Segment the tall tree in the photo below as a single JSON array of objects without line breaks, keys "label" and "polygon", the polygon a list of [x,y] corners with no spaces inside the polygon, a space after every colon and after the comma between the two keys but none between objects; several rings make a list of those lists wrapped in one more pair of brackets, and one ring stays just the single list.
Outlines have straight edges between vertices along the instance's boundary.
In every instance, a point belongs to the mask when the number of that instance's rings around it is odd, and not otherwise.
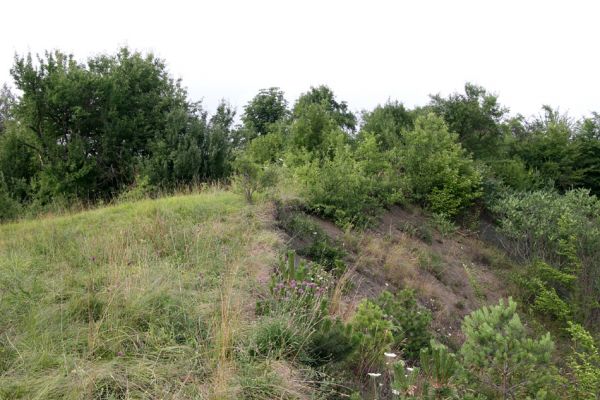
[{"label": "tall tree", "polygon": [[16,86],[23,94],[16,108],[17,118],[34,133],[36,140],[35,146],[43,166],[39,176],[40,195],[48,197],[59,195],[89,199],[107,197],[133,181],[136,168],[140,161],[151,154],[150,143],[168,130],[168,124],[174,121],[169,117],[180,110],[185,113],[189,107],[186,100],[186,94],[179,83],[169,77],[164,62],[151,55],[132,53],[127,49],[122,49],[115,55],[101,55],[91,59],[85,64],[79,63],[71,56],[59,52],[47,53],[34,63],[31,56],[16,57],[14,66],[11,71]]},{"label": "tall tree", "polygon": [[501,142],[504,131],[503,121],[509,110],[500,105],[496,95],[488,93],[483,87],[469,83],[465,84],[465,93],[455,93],[444,99],[439,94],[431,96],[430,106],[434,112],[443,117],[451,131],[458,134],[461,142],[465,148],[479,158],[492,158],[498,156],[498,146]]},{"label": "tall tree", "polygon": [[16,99],[14,95],[5,83],[0,90],[0,135],[4,132],[6,124],[9,121],[13,118],[13,108],[16,103]]},{"label": "tall tree", "polygon": [[313,87],[307,92],[302,94],[295,103],[293,110],[293,116],[296,118],[304,113],[307,108],[312,104],[316,104],[321,106],[339,127],[347,132],[354,132],[357,121],[355,116],[348,108],[348,104],[344,101],[338,102],[332,90],[326,86],[322,85],[317,87]]},{"label": "tall tree", "polygon": [[283,91],[276,87],[272,87],[267,89],[261,89],[257,95],[245,106],[242,120],[246,129],[250,134],[251,137],[259,136],[267,134],[271,125],[285,118],[289,113]]}]

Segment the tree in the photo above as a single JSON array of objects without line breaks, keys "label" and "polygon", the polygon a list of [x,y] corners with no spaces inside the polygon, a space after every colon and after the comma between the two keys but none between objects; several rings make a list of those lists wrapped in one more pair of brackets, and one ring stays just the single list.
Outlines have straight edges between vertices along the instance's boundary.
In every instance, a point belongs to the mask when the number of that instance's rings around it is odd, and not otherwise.
[{"label": "tree", "polygon": [[431,96],[430,107],[434,112],[443,117],[448,126],[450,131],[458,133],[460,141],[467,150],[473,153],[476,158],[496,158],[498,154],[498,147],[505,132],[503,122],[508,110],[500,105],[496,95],[488,93],[483,87],[468,83],[464,87],[465,94],[457,93],[452,94],[447,98],[443,98],[439,94]]},{"label": "tree", "polygon": [[293,110],[293,114],[294,118],[298,118],[306,113],[307,109],[311,108],[311,105],[320,105],[327,114],[335,123],[338,127],[348,132],[354,132],[356,125],[356,118],[353,113],[348,110],[348,106],[345,101],[339,102],[335,99],[335,95],[329,87],[322,85],[318,87],[313,87],[307,92],[302,94],[295,103]]},{"label": "tree", "polygon": [[520,140],[513,143],[513,155],[524,161],[528,169],[537,171],[542,179],[563,192],[573,188],[581,178],[582,172],[575,163],[576,157],[576,149],[572,142],[574,134],[574,125],[568,116],[564,115],[548,106],[544,106],[542,116],[525,123],[525,134]]},{"label": "tree", "polygon": [[16,58],[11,73],[22,96],[14,110],[20,124],[32,132],[33,140],[19,139],[35,152],[41,166],[36,175],[37,197],[46,202],[55,196],[88,200],[109,198],[133,182],[140,173],[146,174],[151,183],[171,187],[175,184],[200,179],[216,179],[228,174],[230,134],[234,113],[230,106],[222,104],[210,121],[199,105],[188,101],[186,92],[179,82],[169,76],[165,63],[151,54],[145,55],[123,48],[114,55],[99,55],[79,64],[72,56],[60,52],[48,53],[34,61],[30,55]]},{"label": "tree", "polygon": [[516,311],[517,305],[510,297],[506,305],[502,299],[497,306],[486,306],[473,312],[464,319],[462,329],[465,336],[465,341],[460,350],[468,384],[478,392],[499,399],[523,399],[529,396],[542,395],[549,387],[552,378],[551,355],[555,346],[548,333],[537,340],[530,338]]},{"label": "tree", "polygon": [[13,119],[13,109],[16,102],[16,99],[14,95],[5,83],[0,90],[0,135],[5,131],[7,122]]},{"label": "tree", "polygon": [[362,117],[363,121],[361,128],[361,133],[365,132],[375,134],[380,147],[385,150],[395,147],[402,143],[403,132],[413,128],[414,120],[413,113],[406,109],[402,103],[389,101],[382,106],[378,105],[372,112],[365,112]]},{"label": "tree", "polygon": [[242,118],[245,129],[250,132],[250,137],[260,136],[269,133],[271,125],[285,118],[289,113],[283,91],[276,87],[272,87],[268,89],[261,89],[257,95],[245,106]]}]

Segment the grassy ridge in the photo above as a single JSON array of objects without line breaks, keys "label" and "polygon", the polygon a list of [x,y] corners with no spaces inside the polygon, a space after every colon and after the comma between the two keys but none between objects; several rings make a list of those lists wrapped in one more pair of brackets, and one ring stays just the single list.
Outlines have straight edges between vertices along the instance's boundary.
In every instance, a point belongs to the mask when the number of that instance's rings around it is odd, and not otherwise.
[{"label": "grassy ridge", "polygon": [[[241,317],[243,297],[255,280],[250,278],[259,264],[271,262],[274,234],[266,229],[259,206],[247,207],[239,197],[229,192],[214,192],[129,203],[72,215],[1,225],[0,233],[0,398],[78,399],[145,398],[203,398],[229,385],[223,364],[227,362],[232,333]],[[254,256],[254,265],[245,259],[249,253]]]}]

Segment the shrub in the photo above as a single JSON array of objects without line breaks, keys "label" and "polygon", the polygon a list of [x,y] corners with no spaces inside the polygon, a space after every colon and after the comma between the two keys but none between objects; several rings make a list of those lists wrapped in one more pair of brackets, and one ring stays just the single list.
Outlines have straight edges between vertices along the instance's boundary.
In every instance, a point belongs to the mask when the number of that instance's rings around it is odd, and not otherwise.
[{"label": "shrub", "polygon": [[322,160],[314,160],[299,168],[297,172],[304,185],[305,194],[312,209],[325,216],[332,219],[340,225],[350,224],[357,225],[367,225],[381,212],[382,208],[398,201],[401,197],[397,175],[392,168],[389,154],[378,152],[376,140],[373,136],[367,136],[354,150],[348,145],[341,145],[336,148],[333,157]]},{"label": "shrub", "polygon": [[311,336],[310,343],[307,348],[310,358],[311,365],[318,366],[331,362],[333,363],[342,361],[352,355],[359,341],[359,336],[354,333],[351,324],[345,324],[338,319],[334,320],[327,318],[321,323],[316,331]]},{"label": "shrub", "polygon": [[[559,298],[568,303],[574,318],[578,321],[593,327],[600,319],[600,304],[598,300],[600,293],[600,270],[598,262],[600,257],[600,201],[594,196],[589,195],[589,191],[579,189],[570,191],[562,195],[555,192],[541,191],[508,194],[497,201],[493,208],[500,220],[500,230],[509,240],[505,242],[506,248],[513,256],[529,262],[543,261],[544,264],[536,263],[524,279],[530,293],[530,300],[535,301],[538,297],[537,292],[542,293],[545,298]],[[555,300],[542,302],[547,306]],[[533,274],[538,282],[530,279]]]},{"label": "shrub", "polygon": [[485,306],[464,318],[462,330],[465,336],[465,341],[461,348],[461,352],[468,385],[480,393],[499,398],[524,398],[534,396],[548,388],[553,378],[550,359],[554,344],[548,333],[538,339],[529,338],[525,328],[516,312],[517,304],[510,298],[506,304],[501,300],[497,306]]},{"label": "shrub", "polygon": [[572,351],[567,360],[571,375],[571,385],[569,385],[569,392],[570,398],[579,399],[596,399],[600,391],[600,354],[591,334],[580,325],[570,322],[567,331],[571,336],[573,344]]},{"label": "shrub", "polygon": [[13,199],[9,193],[2,174],[0,171],[0,221],[11,219],[17,217],[20,209],[20,205],[17,201]]},{"label": "shrub", "polygon": [[433,114],[416,118],[414,129],[404,134],[405,144],[400,151],[405,175],[404,179],[413,198],[437,213],[445,214],[449,217],[455,217],[459,212],[473,204],[475,200],[481,196],[481,177],[472,160],[463,149],[458,141],[457,135],[449,132],[447,127],[442,119]]},{"label": "shrub", "polygon": [[377,299],[376,303],[384,313],[392,324],[393,342],[393,347],[402,350],[402,354],[408,359],[415,360],[418,358],[420,350],[428,346],[431,336],[428,330],[432,318],[429,311],[419,306],[416,301],[414,291],[410,289],[405,289],[398,292],[396,296],[385,290]]},{"label": "shrub", "polygon": [[267,188],[275,186],[277,179],[277,174],[274,166],[268,165],[262,166],[251,161],[248,157],[243,156],[235,160],[234,164],[237,175],[233,178],[237,188],[242,191],[247,202],[251,203],[255,192],[267,189]]},{"label": "shrub", "polygon": [[365,299],[359,303],[356,313],[353,318],[351,323],[354,331],[357,336],[357,348],[353,358],[355,370],[362,378],[367,372],[376,372],[381,371],[383,366],[382,355],[389,350],[394,341],[393,332],[394,327],[392,323],[386,319],[383,311],[376,303]]}]

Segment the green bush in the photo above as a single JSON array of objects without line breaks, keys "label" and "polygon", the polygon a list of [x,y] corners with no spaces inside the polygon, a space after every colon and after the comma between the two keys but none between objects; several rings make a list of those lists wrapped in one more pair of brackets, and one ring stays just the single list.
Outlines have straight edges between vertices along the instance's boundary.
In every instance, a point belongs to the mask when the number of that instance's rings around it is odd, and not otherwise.
[{"label": "green bush", "polygon": [[516,311],[517,304],[510,298],[506,305],[501,299],[497,306],[485,306],[464,318],[462,330],[465,336],[465,341],[461,348],[462,364],[465,374],[467,385],[477,392],[493,398],[521,398],[534,397],[547,392],[555,376],[551,362],[551,354],[555,346],[548,333],[540,338],[530,338]]},{"label": "green bush", "polygon": [[[534,302],[540,293],[544,298],[538,301],[538,308],[548,311],[555,299],[561,299],[569,305],[573,318],[587,326],[597,326],[600,319],[600,263],[600,201],[586,190],[578,189],[567,192],[563,195],[555,192],[537,191],[526,193],[509,193],[498,200],[493,208],[499,218],[500,230],[509,240],[505,240],[506,250],[517,258],[532,263],[532,267],[522,280],[530,295],[529,300]],[[554,309],[555,317],[565,317],[564,312]],[[536,263],[539,259],[544,263]]]},{"label": "green bush", "polygon": [[348,145],[337,146],[333,157],[322,160],[314,160],[297,169],[297,173],[304,186],[304,193],[312,209],[321,214],[332,219],[340,225],[350,224],[357,225],[367,225],[382,211],[383,207],[395,203],[401,199],[399,182],[397,174],[393,169],[389,153],[378,152],[376,140],[373,136],[367,136],[354,150]]},{"label": "green bush", "polygon": [[381,293],[376,302],[392,325],[393,340],[393,347],[402,351],[403,356],[407,359],[415,360],[418,359],[421,349],[426,348],[431,340],[431,336],[429,332],[429,327],[432,318],[430,312],[417,304],[414,291],[409,289],[404,289],[394,295],[387,291]]},{"label": "green bush", "polygon": [[578,399],[597,399],[600,392],[600,353],[591,334],[580,325],[569,322],[569,326],[567,330],[572,339],[572,351],[567,360],[570,371],[571,385],[568,386],[569,394],[569,398]]},{"label": "green bush", "polygon": [[389,351],[394,341],[393,331],[394,327],[392,323],[386,319],[383,310],[375,303],[366,299],[359,303],[356,313],[353,318],[351,323],[354,331],[357,336],[357,348],[352,359],[355,370],[360,377],[364,377],[369,372],[376,373],[381,372],[383,368],[383,357],[384,352]]},{"label": "green bush", "polygon": [[278,178],[276,170],[273,165],[260,165],[254,162],[244,155],[235,160],[234,165],[235,170],[238,174],[234,176],[234,183],[237,189],[242,192],[247,202],[251,203],[255,193],[269,188],[275,186]]},{"label": "green bush", "polygon": [[400,150],[402,164],[404,172],[403,178],[411,194],[412,198],[436,212],[450,217],[454,217],[481,196],[481,176],[472,160],[460,145],[457,135],[449,132],[447,126],[441,118],[431,113],[425,116],[421,116],[416,119],[414,129],[404,134],[404,145]]},{"label": "green bush", "polygon": [[352,355],[359,341],[359,336],[354,333],[351,324],[345,324],[338,319],[334,320],[327,318],[321,322],[317,330],[311,335],[310,342],[307,348],[310,358],[311,365],[316,366],[320,366],[326,363],[334,363],[342,361],[346,359]]},{"label": "green bush", "polygon": [[19,202],[12,198],[5,183],[3,175],[0,170],[0,221],[12,219],[17,217],[21,208]]}]

